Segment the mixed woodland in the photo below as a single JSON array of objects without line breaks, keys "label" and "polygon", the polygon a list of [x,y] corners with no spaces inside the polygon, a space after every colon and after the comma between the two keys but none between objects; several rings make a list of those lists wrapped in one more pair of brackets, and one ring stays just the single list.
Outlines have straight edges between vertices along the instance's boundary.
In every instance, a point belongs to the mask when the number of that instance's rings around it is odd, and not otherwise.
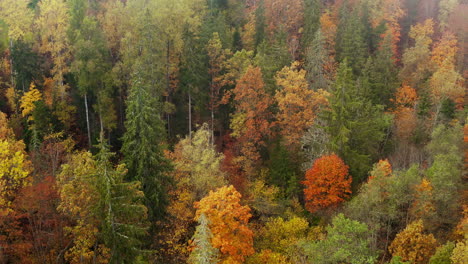
[{"label": "mixed woodland", "polygon": [[135,263],[316,264],[352,263],[431,264],[468,264],[468,126],[467,122],[468,8],[467,0],[0,0],[0,264],[70,263],[75,264]]}]

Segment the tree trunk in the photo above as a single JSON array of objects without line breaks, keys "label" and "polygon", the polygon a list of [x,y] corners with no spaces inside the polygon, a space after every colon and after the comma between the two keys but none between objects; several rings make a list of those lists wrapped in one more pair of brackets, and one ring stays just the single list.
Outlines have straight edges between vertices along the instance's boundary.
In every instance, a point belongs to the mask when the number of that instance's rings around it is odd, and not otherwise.
[{"label": "tree trunk", "polygon": [[212,107],[211,112],[211,142],[213,146],[214,144],[214,110]]},{"label": "tree trunk", "polygon": [[[170,57],[170,40],[167,41],[166,60],[166,89],[167,93],[166,102],[169,103],[170,101]],[[167,129],[168,137],[170,137],[171,133],[170,117],[170,113],[166,113],[167,123]]]},{"label": "tree trunk", "polygon": [[188,109],[189,121],[188,125],[189,131],[189,137],[191,141],[192,135],[192,120],[191,103],[191,93],[189,89],[188,94]]},{"label": "tree trunk", "polygon": [[87,126],[88,142],[90,148],[91,146],[91,140],[90,127],[89,116],[89,112],[87,99],[87,95],[85,92],[84,99],[85,103],[86,117]]}]

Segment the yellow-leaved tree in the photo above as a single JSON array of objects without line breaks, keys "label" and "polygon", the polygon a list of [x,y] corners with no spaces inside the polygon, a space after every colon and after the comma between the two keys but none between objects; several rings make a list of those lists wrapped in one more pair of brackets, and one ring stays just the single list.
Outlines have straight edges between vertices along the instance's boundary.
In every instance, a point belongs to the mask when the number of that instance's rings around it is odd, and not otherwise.
[{"label": "yellow-leaved tree", "polygon": [[22,140],[18,141],[14,138],[13,131],[8,127],[6,115],[0,111],[0,217],[8,214],[12,202],[15,198],[19,190],[30,182],[30,175],[32,168],[31,164],[27,157],[25,150],[25,145]]},{"label": "yellow-leaved tree", "polygon": [[5,21],[8,26],[8,37],[12,40],[24,39],[31,31],[31,26],[33,21],[34,15],[33,9],[29,8],[30,0],[2,0],[0,3],[0,17]]},{"label": "yellow-leaved tree", "polygon": [[28,117],[28,121],[33,121],[33,116],[31,116],[35,108],[35,102],[41,100],[42,100],[42,93],[37,89],[33,83],[31,83],[30,87],[28,92],[27,92],[21,97],[20,101],[20,105],[22,112],[23,117],[29,116]]},{"label": "yellow-leaved tree", "polygon": [[192,204],[207,195],[209,191],[226,185],[226,175],[221,169],[221,163],[224,159],[224,155],[216,151],[216,147],[211,142],[211,133],[206,122],[190,137],[182,139],[175,145],[174,150],[166,155],[171,159],[174,166],[174,170],[172,174],[175,181],[175,188],[170,191],[171,200],[168,209],[168,220],[165,224],[166,233],[160,235],[161,247],[160,251],[164,258],[169,258],[181,263],[185,263],[189,253],[187,248],[190,237],[190,228],[194,223],[195,211]]},{"label": "yellow-leaved tree", "polygon": [[67,3],[62,0],[43,0],[38,3],[39,14],[36,22],[39,32],[41,41],[39,51],[45,55],[50,56],[53,64],[52,72],[54,83],[51,95],[55,104],[55,114],[62,123],[69,129],[73,121],[73,114],[77,108],[67,102],[68,98],[67,93],[68,86],[64,81],[64,75],[70,71],[69,62],[71,58],[70,43],[67,33],[69,28],[70,15],[69,15]]},{"label": "yellow-leaved tree", "polygon": [[288,147],[298,147],[300,140],[307,130],[312,124],[319,108],[327,103],[327,92],[320,89],[317,92],[309,88],[306,78],[306,71],[300,68],[300,63],[296,61],[289,67],[285,67],[275,75],[275,79],[279,88],[276,93],[275,98],[278,104],[279,110],[277,117],[285,142]]},{"label": "yellow-leaved tree", "polygon": [[418,264],[428,263],[429,259],[434,253],[436,248],[437,242],[432,234],[423,234],[424,229],[423,220],[418,220],[409,224],[404,230],[397,234],[395,238],[389,247],[389,250],[392,256],[399,256],[404,261],[410,261],[411,263]]}]

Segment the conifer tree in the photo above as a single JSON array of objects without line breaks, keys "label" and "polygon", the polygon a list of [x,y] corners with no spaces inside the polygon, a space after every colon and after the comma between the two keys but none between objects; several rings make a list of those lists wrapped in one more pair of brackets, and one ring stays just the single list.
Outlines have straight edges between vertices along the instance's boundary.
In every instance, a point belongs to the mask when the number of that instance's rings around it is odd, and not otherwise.
[{"label": "conifer tree", "polygon": [[385,134],[385,129],[387,129],[390,123],[390,117],[383,113],[383,107],[379,105],[374,105],[362,95],[363,89],[357,85],[354,80],[352,71],[345,60],[340,66],[337,74],[337,78],[332,92],[332,96],[329,100],[330,108],[323,111],[323,117],[327,124],[325,128],[330,136],[330,146],[331,150],[337,153],[350,167],[350,174],[359,181],[363,179],[371,167],[372,160],[377,158],[379,150],[379,145]]},{"label": "conifer tree", "polygon": [[163,143],[166,134],[162,115],[163,105],[161,101],[164,89],[162,66],[159,59],[158,40],[151,34],[152,26],[148,11],[142,19],[142,25],[138,30],[141,37],[138,42],[140,56],[134,62],[132,83],[127,100],[126,118],[125,125],[126,131],[123,136],[123,142],[122,151],[125,163],[128,167],[128,179],[141,181],[151,221],[162,216],[166,202],[166,187],[169,182],[169,178],[166,174],[170,167],[167,160],[163,154]]},{"label": "conifer tree", "polygon": [[304,0],[304,24],[302,36],[301,40],[303,47],[307,47],[316,36],[316,32],[320,26],[320,19],[322,4],[321,0]]},{"label": "conifer tree", "polygon": [[368,43],[365,41],[368,39],[367,32],[365,17],[360,14],[360,10],[356,7],[351,13],[345,4],[341,11],[340,22],[338,26],[336,49],[338,62],[343,62],[346,58],[351,69],[352,67],[354,75],[359,75],[364,65],[368,55]]},{"label": "conifer tree", "polygon": [[136,258],[140,256],[143,243],[142,239],[147,233],[148,222],[147,221],[147,209],[143,202],[144,195],[141,189],[141,185],[139,181],[124,182],[124,177],[126,170],[124,165],[119,165],[115,168],[110,161],[114,154],[109,151],[109,147],[102,138],[101,133],[101,141],[98,147],[101,151],[95,156],[97,172],[96,181],[97,190],[100,198],[97,207],[97,212],[100,216],[102,229],[102,234],[105,245],[111,250],[110,263],[135,263]]},{"label": "conifer tree", "polygon": [[198,220],[199,225],[197,227],[194,235],[192,239],[192,245],[194,248],[189,258],[188,263],[193,264],[208,264],[217,263],[219,254],[219,249],[215,248],[211,245],[211,240],[213,236],[209,227],[209,222],[205,214],[201,214]]},{"label": "conifer tree", "polygon": [[364,85],[368,85],[368,90],[365,92],[369,95],[367,97],[372,100],[373,103],[383,105],[389,107],[389,102],[399,85],[398,82],[398,70],[393,61],[392,42],[392,36],[390,33],[385,35],[380,47],[376,52],[375,57],[370,57],[367,62],[363,73],[364,77],[363,79]]}]

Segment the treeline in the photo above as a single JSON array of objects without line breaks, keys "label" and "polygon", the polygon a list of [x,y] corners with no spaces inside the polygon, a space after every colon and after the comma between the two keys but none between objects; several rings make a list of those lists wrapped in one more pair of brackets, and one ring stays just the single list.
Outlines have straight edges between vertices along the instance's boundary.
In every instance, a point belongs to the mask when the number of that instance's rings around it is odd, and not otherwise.
[{"label": "treeline", "polygon": [[467,3],[459,0],[49,0],[0,0],[0,263],[394,263],[468,263],[467,147],[466,102]]}]

